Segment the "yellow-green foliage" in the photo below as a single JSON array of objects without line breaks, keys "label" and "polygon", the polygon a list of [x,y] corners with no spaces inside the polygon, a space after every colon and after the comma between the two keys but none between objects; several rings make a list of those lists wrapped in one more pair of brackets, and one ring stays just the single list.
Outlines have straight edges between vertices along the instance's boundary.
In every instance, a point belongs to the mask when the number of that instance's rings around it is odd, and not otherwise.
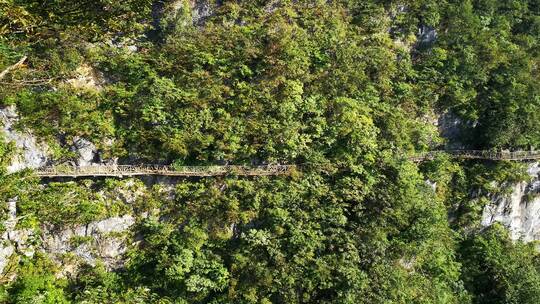
[{"label": "yellow-green foliage", "polygon": [[[15,105],[20,113],[18,128],[30,130],[42,140],[49,142],[56,162],[73,161],[77,154],[68,150],[77,136],[93,141],[104,157],[119,157],[120,162],[160,162],[178,165],[292,163],[325,164],[324,168],[309,167],[289,177],[185,179],[174,186],[164,184],[147,188],[142,182],[107,180],[41,183],[24,173],[5,175],[11,146],[0,142],[0,200],[18,197],[18,228],[52,226],[61,229],[131,212],[136,218],[124,268],[117,272],[106,271],[102,265],[84,267],[68,282],[54,279],[55,269],[41,255],[21,261],[16,282],[5,286],[4,302],[178,303],[538,303],[538,255],[528,246],[513,243],[498,227],[484,232],[477,230],[479,214],[492,193],[504,194],[500,186],[526,179],[522,167],[507,163],[461,162],[441,157],[420,166],[400,158],[404,153],[440,148],[441,141],[431,120],[435,113],[451,112],[463,120],[462,144],[477,149],[540,149],[540,85],[538,81],[540,8],[535,0],[398,1],[314,0],[284,1],[130,1],[0,0],[0,71],[27,55],[27,61],[0,80],[0,106]],[[418,35],[436,30],[434,42]],[[212,13],[193,24],[192,17],[204,15],[208,8]],[[425,180],[438,183],[434,193]]]}]

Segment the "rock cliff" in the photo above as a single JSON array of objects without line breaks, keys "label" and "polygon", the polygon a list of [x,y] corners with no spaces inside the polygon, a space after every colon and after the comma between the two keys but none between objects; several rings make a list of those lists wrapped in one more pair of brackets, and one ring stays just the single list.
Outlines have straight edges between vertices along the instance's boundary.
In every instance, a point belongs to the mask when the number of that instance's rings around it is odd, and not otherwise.
[{"label": "rock cliff", "polygon": [[484,208],[481,222],[483,226],[488,226],[496,222],[500,222],[509,229],[512,238],[516,240],[521,239],[526,242],[540,240],[540,163],[534,163],[529,166],[528,172],[532,178],[530,182],[521,182],[511,186],[513,191],[508,195],[498,195],[491,198],[492,202]]},{"label": "rock cliff", "polygon": [[55,261],[60,264],[64,270],[62,274],[67,275],[71,272],[76,271],[78,265],[83,264],[95,265],[99,261],[108,269],[116,269],[123,266],[124,261],[123,256],[127,249],[131,238],[129,231],[136,221],[135,217],[129,214],[111,217],[84,224],[60,228],[45,224],[35,229],[17,227],[16,199],[8,201],[8,218],[4,223],[5,231],[0,237],[0,274],[5,273],[10,280],[8,267],[12,261],[16,261],[22,256],[33,256],[37,250],[44,252]]},{"label": "rock cliff", "polygon": [[[38,168],[53,163],[54,161],[51,156],[50,150],[46,144],[40,141],[29,131],[21,131],[16,129],[16,125],[19,119],[15,106],[9,106],[4,108],[0,108],[0,135],[9,142],[13,142],[17,148],[17,153],[7,170],[11,173],[28,168]],[[74,137],[72,145],[67,148],[77,156],[73,164],[81,166],[97,165],[102,164],[111,164],[116,163],[117,159],[103,159],[100,154],[95,144],[84,138],[78,137]]]},{"label": "rock cliff", "polygon": [[17,122],[19,117],[14,106],[9,106],[0,110],[0,133],[2,133],[7,141],[14,142],[20,153],[13,160],[8,168],[8,172],[13,172],[27,168],[36,168],[45,165],[48,160],[48,150],[46,146],[39,143],[33,135],[28,131],[23,132],[15,129],[15,125]]}]

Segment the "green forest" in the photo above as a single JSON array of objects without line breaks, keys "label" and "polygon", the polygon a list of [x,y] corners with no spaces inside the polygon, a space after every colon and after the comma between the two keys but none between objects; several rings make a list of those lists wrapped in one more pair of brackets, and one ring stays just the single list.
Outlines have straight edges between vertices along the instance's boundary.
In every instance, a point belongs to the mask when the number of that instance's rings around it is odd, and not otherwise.
[{"label": "green forest", "polygon": [[[94,144],[101,160],[116,160],[119,164],[228,165],[309,164],[287,176],[227,176],[161,179],[115,178],[40,179],[31,168],[11,173],[9,166],[21,149],[0,130],[0,219],[3,224],[9,217],[7,202],[16,198],[16,231],[31,231],[24,244],[18,243],[0,275],[0,303],[407,303],[504,304],[540,303],[540,244],[513,239],[504,224],[481,226],[482,212],[494,197],[508,195],[513,184],[531,182],[525,162],[455,159],[443,154],[424,162],[414,162],[402,156],[458,145],[464,149],[498,151],[540,151],[540,0],[531,0],[139,0],[0,0],[0,108],[17,108],[18,120],[13,129],[33,134],[48,150],[50,164],[73,164],[79,156],[72,147],[82,138]],[[134,224],[127,230],[108,232],[108,237],[124,239],[120,265],[114,268],[106,258],[80,259],[91,246],[104,243],[90,235],[72,235],[65,249],[50,253],[47,236],[78,227],[94,227],[96,222],[129,215]],[[458,135],[451,137],[441,133],[436,121],[445,114],[460,122]],[[529,203],[540,197],[540,191],[527,194]],[[0,234],[7,233],[10,225],[0,224]]]}]

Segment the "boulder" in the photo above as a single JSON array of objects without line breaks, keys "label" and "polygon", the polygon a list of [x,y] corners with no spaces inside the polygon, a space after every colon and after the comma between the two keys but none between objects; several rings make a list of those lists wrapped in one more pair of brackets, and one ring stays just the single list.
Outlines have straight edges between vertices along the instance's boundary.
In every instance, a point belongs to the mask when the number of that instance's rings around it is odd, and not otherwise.
[{"label": "boulder", "polygon": [[98,152],[96,147],[93,143],[86,139],[78,137],[74,137],[73,144],[71,150],[77,153],[79,156],[76,162],[78,166],[89,166],[94,164],[99,161]]},{"label": "boulder", "polygon": [[193,24],[198,25],[203,24],[206,19],[212,15],[214,11],[214,7],[212,2],[208,0],[192,0],[191,3],[191,12],[192,20]]}]

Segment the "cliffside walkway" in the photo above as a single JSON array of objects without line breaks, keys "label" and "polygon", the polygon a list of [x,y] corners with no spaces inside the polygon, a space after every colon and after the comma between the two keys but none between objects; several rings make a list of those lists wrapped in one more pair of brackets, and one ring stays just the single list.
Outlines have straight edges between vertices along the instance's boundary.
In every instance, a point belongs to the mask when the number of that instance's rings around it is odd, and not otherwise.
[{"label": "cliffside walkway", "polygon": [[36,175],[42,177],[73,177],[96,176],[114,177],[147,176],[155,175],[160,176],[167,176],[204,177],[228,175],[255,176],[285,175],[290,174],[297,165],[274,165],[252,166],[231,165],[193,166],[186,166],[176,167],[165,165],[99,165],[95,166],[56,166],[44,167],[36,169]]},{"label": "cliffside walkway", "polygon": [[[229,175],[248,176],[258,176],[289,175],[295,170],[304,165],[273,165],[251,166],[234,165],[190,166],[143,165],[100,165],[96,166],[54,166],[37,168],[35,172],[38,177],[96,177],[100,176],[109,177],[153,176],[204,177]],[[446,154],[454,158],[461,159],[465,159],[522,161],[540,160],[540,151],[518,151],[510,152],[500,151],[500,152],[481,150],[454,150],[446,151],[442,150],[440,151],[433,151],[407,156],[410,161],[419,162],[434,159],[437,155]]]},{"label": "cliffside walkway", "polygon": [[446,154],[457,159],[470,159],[491,160],[498,161],[502,160],[515,161],[525,161],[540,160],[540,151],[501,151],[479,150],[438,150],[436,151],[432,151],[409,156],[408,159],[412,161],[419,162],[426,160],[433,160],[437,155]]}]

